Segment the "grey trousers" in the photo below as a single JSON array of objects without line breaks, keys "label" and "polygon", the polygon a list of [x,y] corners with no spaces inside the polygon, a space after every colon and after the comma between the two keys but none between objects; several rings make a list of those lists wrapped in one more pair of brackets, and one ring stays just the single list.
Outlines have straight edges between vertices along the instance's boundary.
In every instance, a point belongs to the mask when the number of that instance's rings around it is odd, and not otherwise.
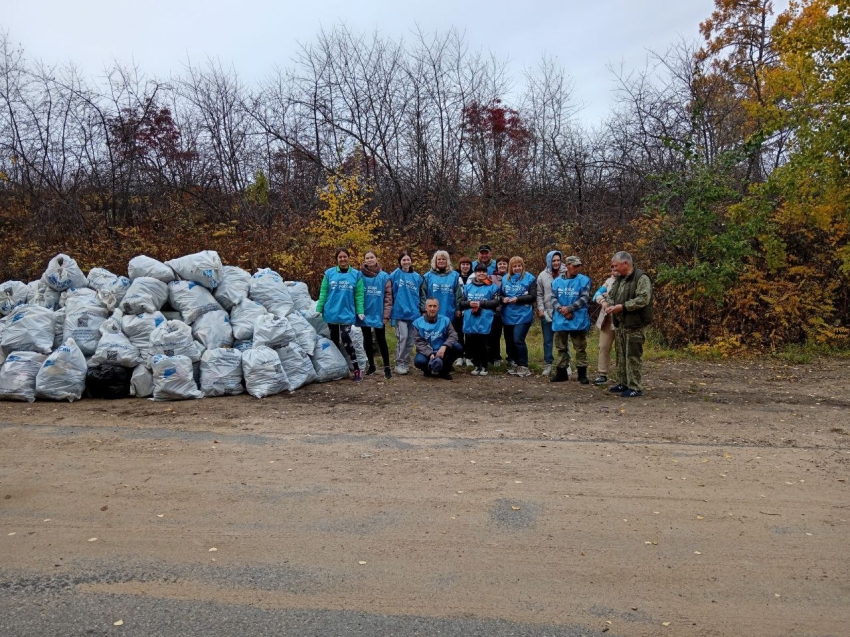
[{"label": "grey trousers", "polygon": [[397,339],[397,345],[395,353],[395,365],[409,368],[411,356],[414,344],[412,321],[396,320],[395,328]]}]

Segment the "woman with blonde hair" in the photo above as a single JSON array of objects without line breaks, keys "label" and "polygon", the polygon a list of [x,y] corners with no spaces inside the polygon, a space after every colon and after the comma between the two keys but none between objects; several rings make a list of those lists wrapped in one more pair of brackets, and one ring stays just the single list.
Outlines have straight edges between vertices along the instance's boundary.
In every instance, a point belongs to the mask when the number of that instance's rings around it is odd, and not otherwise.
[{"label": "woman with blonde hair", "polygon": [[508,266],[508,273],[503,276],[501,281],[502,317],[508,359],[515,362],[516,366],[509,369],[508,373],[523,378],[531,375],[528,365],[528,349],[526,343],[526,338],[534,318],[534,306],[537,296],[537,278],[526,270],[524,260],[517,255],[510,259]]},{"label": "woman with blonde hair", "polygon": [[431,298],[437,299],[439,303],[439,315],[447,317],[451,322],[455,317],[455,313],[463,296],[459,273],[452,269],[452,264],[448,252],[439,249],[433,255],[431,261],[431,269],[425,275],[420,291],[420,312],[424,313],[426,299]]}]

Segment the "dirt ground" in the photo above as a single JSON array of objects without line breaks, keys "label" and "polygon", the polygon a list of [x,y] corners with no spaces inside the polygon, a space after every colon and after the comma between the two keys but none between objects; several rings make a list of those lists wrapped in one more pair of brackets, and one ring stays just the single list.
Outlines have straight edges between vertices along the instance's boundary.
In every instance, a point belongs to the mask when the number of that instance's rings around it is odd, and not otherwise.
[{"label": "dirt ground", "polygon": [[[244,396],[175,403],[135,400],[64,403],[0,403],[0,635],[113,634],[120,619],[127,634],[166,634],[149,609],[187,602],[233,613],[251,608],[255,622],[278,611],[319,612],[314,634],[355,634],[341,617],[415,618],[418,623],[371,629],[372,634],[452,634],[452,625],[427,622],[479,622],[456,629],[462,634],[561,635],[848,635],[850,588],[848,469],[850,465],[850,370],[845,360],[825,359],[799,367],[763,359],[731,362],[664,361],[647,363],[645,398],[626,400],[598,388],[495,375],[483,379],[456,373],[454,382],[411,376],[317,385],[260,401]],[[343,628],[323,628],[332,610]]]}]

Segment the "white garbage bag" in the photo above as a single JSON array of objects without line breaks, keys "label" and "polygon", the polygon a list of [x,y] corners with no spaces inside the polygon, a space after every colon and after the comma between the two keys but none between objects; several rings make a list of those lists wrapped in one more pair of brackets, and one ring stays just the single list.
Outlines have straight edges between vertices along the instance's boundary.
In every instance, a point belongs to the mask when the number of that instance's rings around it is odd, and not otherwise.
[{"label": "white garbage bag", "polygon": [[168,286],[160,280],[150,277],[140,277],[134,279],[126,292],[124,297],[118,307],[126,314],[152,313],[160,310],[168,299]]},{"label": "white garbage bag", "polygon": [[153,379],[153,400],[160,401],[203,398],[203,394],[198,388],[195,381],[192,362],[188,357],[180,355],[173,356],[155,355],[151,362],[151,368]]},{"label": "white garbage bag", "polygon": [[240,351],[229,348],[216,348],[206,350],[201,358],[200,369],[200,388],[206,397],[237,395],[244,392],[243,382],[242,355]]},{"label": "white garbage bag", "polygon": [[194,321],[192,325],[192,333],[195,340],[199,342],[207,349],[224,348],[232,347],[234,341],[232,328],[230,322],[230,318],[227,312],[223,310],[216,310],[204,314]]},{"label": "white garbage bag", "polygon": [[88,364],[93,367],[103,363],[125,367],[134,368],[141,364],[143,360],[138,349],[123,332],[119,319],[112,317],[102,323],[99,329],[101,336],[93,355]]},{"label": "white garbage bag", "polygon": [[250,299],[259,302],[270,312],[278,316],[285,316],[293,309],[293,303],[290,293],[281,276],[276,272],[268,268],[258,270],[252,277],[250,291]]},{"label": "white garbage bag", "polygon": [[209,289],[215,289],[221,282],[223,277],[221,260],[217,252],[209,250],[199,252],[181,257],[164,262],[169,266],[183,279],[197,283]]},{"label": "white garbage bag", "polygon": [[33,351],[48,355],[52,352],[53,348],[55,332],[55,325],[54,312],[44,307],[25,305],[19,307],[5,319],[5,325],[0,342],[0,346],[8,353],[12,352]]},{"label": "white garbage bag", "polygon": [[307,354],[300,346],[293,342],[288,345],[277,350],[281,363],[289,381],[291,392],[303,386],[316,381],[318,377],[311,360]]},{"label": "white garbage bag", "polygon": [[245,298],[231,310],[230,320],[235,340],[249,340],[253,339],[255,325],[261,317],[269,313],[262,304],[249,298]]},{"label": "white garbage bag", "polygon": [[52,351],[58,348],[64,341],[64,329],[66,310],[64,307],[57,310],[53,313],[54,317],[54,337]]},{"label": "white garbage bag", "polygon": [[151,331],[150,340],[149,356],[154,357],[158,355],[173,356],[186,356],[193,362],[199,361],[204,347],[193,339],[191,328],[182,321],[167,321]]},{"label": "white garbage bag", "polygon": [[10,400],[31,402],[35,401],[36,377],[48,355],[30,351],[12,351],[7,357],[0,370],[0,400]]},{"label": "white garbage bag", "polygon": [[260,317],[255,324],[253,339],[255,347],[260,346],[266,346],[274,350],[287,345],[295,340],[296,334],[286,317],[281,316],[277,317],[271,314],[267,314]]},{"label": "white garbage bag", "polygon": [[88,287],[96,291],[99,300],[110,310],[116,307],[123,299],[131,283],[129,278],[116,275],[105,269],[101,268],[92,268],[88,275]]},{"label": "white garbage bag", "polygon": [[168,266],[161,262],[145,255],[140,255],[131,259],[128,264],[128,272],[129,278],[133,281],[138,278],[153,278],[166,283],[170,282],[176,279],[177,277],[173,270]]},{"label": "white garbage bag", "polygon": [[70,288],[60,293],[60,299],[59,304],[60,308],[66,307],[69,301],[73,300],[79,304],[84,301],[85,303],[95,305],[101,303],[97,298],[97,292],[91,288],[85,287],[80,288]]},{"label": "white garbage bag", "polygon": [[86,380],[87,368],[85,356],[75,342],[73,338],[69,338],[54,352],[45,360],[37,374],[35,390],[37,397],[52,400],[66,400],[72,402],[81,398],[86,386]]},{"label": "white garbage bag", "polygon": [[0,285],[0,315],[5,316],[9,314],[17,307],[26,304],[28,299],[29,289],[27,285],[20,281],[8,281]]},{"label": "white garbage bag", "polygon": [[348,365],[345,358],[333,342],[328,339],[320,336],[311,357],[314,368],[317,374],[317,382],[324,382],[337,380],[348,377],[349,372]]},{"label": "white garbage bag", "polygon": [[289,389],[289,382],[276,351],[264,346],[255,347],[242,353],[242,363],[244,379],[247,392],[257,398],[273,395]]},{"label": "white garbage bag", "polygon": [[60,297],[61,293],[46,285],[40,279],[27,284],[28,289],[27,304],[32,305],[36,305],[53,310],[59,309]]},{"label": "white garbage bag", "polygon": [[183,321],[190,325],[205,313],[223,309],[213,296],[210,291],[198,283],[191,281],[179,281],[171,281],[168,285],[169,302],[174,309],[181,312]]},{"label": "white garbage bag", "polygon": [[330,338],[330,329],[322,314],[316,313],[314,309],[309,311],[299,311],[299,313],[314,329],[318,335],[326,338]]},{"label": "white garbage bag", "polygon": [[307,284],[303,282],[286,281],[285,284],[289,290],[293,305],[293,309],[297,311],[310,311],[312,308],[312,301]]},{"label": "white garbage bag", "polygon": [[224,309],[229,311],[243,300],[249,296],[251,277],[250,273],[241,268],[233,266],[223,266],[222,271],[222,280],[214,292],[214,296]]},{"label": "white garbage bag", "polygon": [[87,279],[77,264],[75,260],[68,256],[60,253],[51,259],[46,270],[42,276],[42,281],[48,286],[59,292],[66,290],[73,287],[78,288],[86,287],[88,283]]},{"label": "white garbage bag", "polygon": [[131,378],[131,386],[130,391],[131,395],[140,398],[146,398],[152,396],[153,392],[153,375],[151,370],[145,364],[141,364],[134,368]]},{"label": "white garbage bag", "polygon": [[65,318],[63,334],[63,342],[70,338],[74,340],[84,355],[89,356],[94,354],[101,336],[99,328],[108,317],[110,313],[105,307],[98,303],[96,297],[91,297],[87,295],[76,295],[68,298],[65,308]]},{"label": "white garbage bag", "polygon": [[238,340],[234,342],[233,348],[243,352],[252,348],[253,346],[253,340]]},{"label": "white garbage bag", "polygon": [[121,319],[122,330],[129,339],[132,344],[139,349],[140,356],[145,360],[147,360],[150,347],[150,337],[155,328],[165,323],[166,319],[161,312],[157,312],[130,314],[124,314]]},{"label": "white garbage bag", "polygon": [[296,341],[304,352],[312,352],[318,339],[318,335],[312,326],[298,311],[289,314],[287,318],[296,335]]},{"label": "white garbage bag", "polygon": [[[362,331],[359,327],[352,326],[350,331],[352,343],[354,348],[357,361],[359,368],[365,372],[368,366],[368,358],[365,351],[364,342],[364,337]],[[343,350],[343,354],[349,365],[349,369],[353,369],[353,365],[346,352]]]}]

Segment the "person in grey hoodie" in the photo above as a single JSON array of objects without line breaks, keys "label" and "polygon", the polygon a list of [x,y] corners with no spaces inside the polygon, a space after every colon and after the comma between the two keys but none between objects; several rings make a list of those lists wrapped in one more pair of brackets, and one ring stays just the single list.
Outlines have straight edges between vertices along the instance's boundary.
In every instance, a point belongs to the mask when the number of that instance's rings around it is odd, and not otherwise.
[{"label": "person in grey hoodie", "polygon": [[540,272],[537,278],[537,313],[540,318],[543,338],[544,360],[544,367],[542,375],[548,377],[551,373],[554,361],[553,350],[554,334],[552,326],[554,307],[554,298],[552,294],[552,281],[566,271],[562,258],[561,251],[553,250],[546,255],[546,268]]}]

